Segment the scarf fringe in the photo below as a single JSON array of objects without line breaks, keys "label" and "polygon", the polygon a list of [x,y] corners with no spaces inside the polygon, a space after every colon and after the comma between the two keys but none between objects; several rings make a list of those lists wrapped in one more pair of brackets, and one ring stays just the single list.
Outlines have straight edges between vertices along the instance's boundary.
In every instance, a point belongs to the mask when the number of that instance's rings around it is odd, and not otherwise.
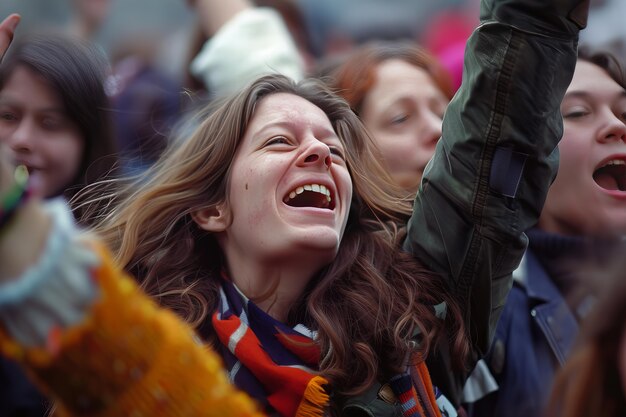
[{"label": "scarf fringe", "polygon": [[320,376],[315,376],[308,383],[301,402],[296,412],[295,417],[323,417],[324,411],[329,401],[329,396],[323,387],[329,382],[326,379]]}]

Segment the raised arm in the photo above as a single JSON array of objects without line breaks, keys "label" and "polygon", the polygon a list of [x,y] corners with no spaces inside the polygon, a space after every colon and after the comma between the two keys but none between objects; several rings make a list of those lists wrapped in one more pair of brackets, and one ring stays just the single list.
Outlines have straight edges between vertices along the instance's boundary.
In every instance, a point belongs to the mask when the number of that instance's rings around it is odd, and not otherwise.
[{"label": "raised arm", "polygon": [[556,174],[558,162],[557,144],[562,135],[562,123],[559,106],[574,71],[579,30],[586,24],[588,0],[482,0],[481,23],[468,41],[464,66],[463,85],[448,107],[443,123],[443,133],[435,154],[426,170],[417,196],[405,246],[430,269],[441,274],[448,282],[462,309],[475,359],[487,352],[499,316],[512,282],[511,274],[518,264],[527,245],[525,231],[537,221],[548,189]]},{"label": "raised arm", "polygon": [[[172,313],[155,305],[112,261],[104,248],[100,247],[93,238],[82,236],[73,224],[72,215],[62,200],[42,204],[34,195],[24,167],[13,168],[2,143],[0,143],[0,353],[20,363],[43,391],[58,404],[57,416],[75,415],[122,416],[140,415],[218,417],[261,416],[251,399],[230,385],[219,356],[197,342],[191,329]],[[15,14],[0,23],[0,57],[7,50],[19,18]]]},{"label": "raised arm", "polygon": [[220,97],[236,92],[250,82],[263,75],[278,73],[297,80],[304,76],[304,64],[291,35],[281,16],[274,9],[253,7],[249,0],[193,0],[189,2],[195,7],[205,34],[209,38],[198,55],[191,63],[191,72],[203,80],[205,85],[213,96]]},{"label": "raised arm", "polygon": [[[82,236],[73,225],[70,212],[62,201],[48,202],[45,207],[33,199],[17,209],[0,230],[0,353],[20,363],[44,392],[57,403],[59,416],[80,415],[119,416],[142,415],[216,417],[261,416],[252,400],[230,385],[219,356],[198,342],[190,329],[173,313],[157,306],[112,261],[105,250],[91,238]],[[13,182],[6,180],[8,171],[6,161],[0,161],[1,175],[0,197],[5,197]]]},{"label": "raised arm", "polygon": [[207,37],[211,37],[222,27],[239,13],[246,10],[252,9],[254,6],[249,0],[231,0],[227,1],[219,0],[189,0],[188,4],[195,8],[202,28]]}]

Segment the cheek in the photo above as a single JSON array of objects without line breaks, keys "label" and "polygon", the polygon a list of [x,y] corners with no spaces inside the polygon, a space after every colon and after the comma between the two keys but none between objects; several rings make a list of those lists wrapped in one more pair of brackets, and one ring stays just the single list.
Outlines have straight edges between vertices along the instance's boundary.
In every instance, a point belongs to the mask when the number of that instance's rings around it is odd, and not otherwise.
[{"label": "cheek", "polygon": [[47,152],[50,159],[50,163],[64,168],[69,177],[77,174],[83,160],[84,154],[84,143],[83,139],[75,135],[69,135],[55,138],[47,142],[46,145]]},{"label": "cheek", "polygon": [[10,134],[14,128],[10,128],[0,121],[0,143],[8,143],[8,139]]},{"label": "cheek", "polygon": [[392,171],[397,168],[410,164],[415,160],[419,151],[414,140],[406,133],[398,133],[394,134],[386,133],[375,136],[377,143],[384,158]]},{"label": "cheek", "polygon": [[343,199],[343,203],[346,207],[346,213],[350,212],[349,211],[353,193],[353,186],[352,179],[348,170],[344,168],[339,168],[333,172],[333,176],[341,194],[341,198]]},{"label": "cheek", "polygon": [[233,172],[238,172],[237,177],[232,178],[231,185],[231,194],[230,199],[234,217],[241,217],[241,220],[250,225],[258,224],[269,211],[270,205],[273,199],[275,186],[272,188],[270,183],[271,179],[268,175],[266,170],[253,166],[242,168],[233,167]]},{"label": "cheek", "polygon": [[591,175],[590,168],[590,160],[592,157],[593,148],[590,142],[591,138],[584,140],[576,140],[570,137],[569,140],[562,141],[559,146],[559,169],[556,181],[565,183],[570,187],[574,187],[577,182],[581,182],[583,178]]},{"label": "cheek", "polygon": [[562,163],[570,165],[577,164],[588,157],[594,146],[595,142],[595,137],[593,133],[587,129],[581,127],[577,129],[571,127],[564,130],[563,137],[559,143],[558,148],[559,146],[560,159]]}]

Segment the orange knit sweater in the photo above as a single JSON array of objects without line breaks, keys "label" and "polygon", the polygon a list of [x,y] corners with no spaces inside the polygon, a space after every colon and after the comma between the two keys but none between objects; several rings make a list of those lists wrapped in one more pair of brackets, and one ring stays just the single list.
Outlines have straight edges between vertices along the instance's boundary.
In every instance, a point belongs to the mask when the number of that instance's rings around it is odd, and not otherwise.
[{"label": "orange knit sweater", "polygon": [[116,267],[106,250],[96,248],[102,261],[92,275],[101,292],[83,323],[66,329],[52,329],[45,348],[26,348],[21,346],[0,328],[0,350],[7,356],[20,362],[42,389],[56,401],[58,416],[138,417],[167,416],[220,416],[261,416],[257,406],[247,395],[236,390],[229,382],[219,357],[211,350],[195,342],[192,330],[172,313],[159,307],[138,288],[134,281]]}]

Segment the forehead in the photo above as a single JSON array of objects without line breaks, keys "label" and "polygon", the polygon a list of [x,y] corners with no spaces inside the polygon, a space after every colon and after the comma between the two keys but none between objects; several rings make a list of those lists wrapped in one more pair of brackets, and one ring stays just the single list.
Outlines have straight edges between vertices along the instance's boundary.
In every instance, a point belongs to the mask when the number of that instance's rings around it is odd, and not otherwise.
[{"label": "forehead", "polygon": [[27,100],[30,104],[41,103],[48,105],[57,105],[61,106],[61,98],[45,79],[42,75],[23,65],[18,65],[11,73],[0,92],[0,97],[4,100]]},{"label": "forehead", "polygon": [[611,91],[620,92],[624,90],[604,69],[592,63],[583,60],[579,60],[576,65],[575,71],[571,82],[568,91],[585,91],[590,92]]},{"label": "forehead", "polygon": [[378,65],[375,72],[375,80],[373,85],[369,92],[365,95],[363,110],[363,114],[365,118],[372,112],[382,111],[400,100],[409,100],[413,101],[425,99],[428,100],[441,100],[443,103],[448,101],[428,72],[424,69],[396,58],[385,61]]},{"label": "forehead", "polygon": [[416,94],[422,91],[439,91],[439,90],[430,74],[423,68],[414,65],[400,59],[393,58],[385,61],[379,64],[376,69],[376,81],[375,86],[383,89],[394,88],[401,88],[410,83],[419,85],[422,87],[416,90]]},{"label": "forehead", "polygon": [[287,123],[302,127],[312,127],[316,126],[322,128],[329,129],[334,132],[330,121],[324,111],[309,101],[299,96],[287,93],[275,93],[264,98],[258,103],[248,129],[259,129],[269,125]]}]

